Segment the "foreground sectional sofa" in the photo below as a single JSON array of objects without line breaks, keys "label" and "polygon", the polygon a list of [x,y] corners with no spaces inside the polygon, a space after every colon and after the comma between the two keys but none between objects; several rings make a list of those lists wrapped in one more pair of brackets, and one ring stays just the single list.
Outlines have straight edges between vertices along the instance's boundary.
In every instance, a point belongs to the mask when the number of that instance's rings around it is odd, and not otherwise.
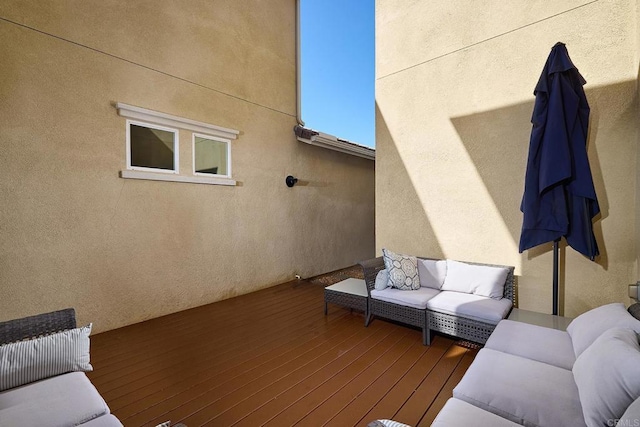
[{"label": "foreground sectional sofa", "polygon": [[433,426],[514,426],[518,425],[559,427],[564,426],[614,426],[623,427],[640,425],[640,347],[638,343],[640,303],[625,310],[623,304],[616,303],[598,307],[574,319],[564,331],[506,320],[500,322],[453,392],[453,398],[448,401],[434,421]]},{"label": "foreground sectional sofa", "polygon": [[0,323],[0,427],[45,427],[70,426],[97,427],[122,427],[120,421],[112,415],[106,403],[83,372],[92,370],[89,360],[89,337],[91,325],[77,328],[74,309],[58,311]]}]

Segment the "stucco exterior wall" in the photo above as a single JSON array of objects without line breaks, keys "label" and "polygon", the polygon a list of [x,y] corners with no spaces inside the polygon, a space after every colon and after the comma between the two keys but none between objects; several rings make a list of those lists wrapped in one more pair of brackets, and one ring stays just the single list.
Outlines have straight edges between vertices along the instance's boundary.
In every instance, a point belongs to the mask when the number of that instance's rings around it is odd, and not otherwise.
[{"label": "stucco exterior wall", "polygon": [[519,255],[518,248],[522,218],[519,208],[523,191],[534,98],[533,91],[551,48],[558,40],[565,43],[575,64],[588,82],[585,87],[591,110],[588,152],[603,216],[594,225],[601,253],[595,264],[566,246],[561,249],[560,313],[572,317],[601,304],[616,301],[628,303],[627,286],[637,278],[638,159],[638,45],[635,0],[549,2],[545,1],[423,2],[403,0],[376,0],[376,151],[376,252],[384,247],[419,255],[517,266],[519,307],[542,312],[551,313],[552,245],[543,245]]},{"label": "stucco exterior wall", "polygon": [[[0,100],[0,201],[0,320],[75,306],[80,323],[94,322],[94,331],[102,331],[252,291],[293,279],[295,274],[307,277],[348,266],[374,255],[374,162],[300,143],[292,133],[296,122],[295,3],[289,0],[263,1],[86,1],[52,2],[3,0],[0,4]],[[125,168],[125,119],[116,113],[116,101],[241,131],[238,139],[232,142],[233,178],[239,182],[236,187],[123,179],[117,174]],[[180,171],[191,171],[191,132],[180,131]],[[300,179],[299,185],[287,189],[284,180],[289,173]]]}]

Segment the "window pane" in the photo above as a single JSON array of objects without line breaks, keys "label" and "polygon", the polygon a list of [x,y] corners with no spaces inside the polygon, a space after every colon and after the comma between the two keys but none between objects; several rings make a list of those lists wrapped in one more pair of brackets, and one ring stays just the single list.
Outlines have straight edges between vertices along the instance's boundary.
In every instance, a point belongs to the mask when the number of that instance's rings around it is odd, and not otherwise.
[{"label": "window pane", "polygon": [[165,169],[171,170],[175,170],[174,161],[174,155],[175,145],[173,132],[149,128],[132,124],[131,123],[130,128],[131,166]]},{"label": "window pane", "polygon": [[217,141],[197,136],[196,135],[194,140],[195,162],[195,171],[199,173],[215,174],[220,175],[228,175],[227,166],[227,150],[228,144],[225,142]]}]

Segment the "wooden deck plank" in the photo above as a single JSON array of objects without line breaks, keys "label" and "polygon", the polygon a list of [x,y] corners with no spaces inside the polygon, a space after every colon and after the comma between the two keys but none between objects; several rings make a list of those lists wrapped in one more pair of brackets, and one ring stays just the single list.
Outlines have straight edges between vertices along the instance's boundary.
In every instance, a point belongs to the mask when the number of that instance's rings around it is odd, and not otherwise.
[{"label": "wooden deck plank", "polygon": [[298,369],[288,374],[275,376],[269,379],[266,387],[262,387],[256,392],[249,390],[251,394],[243,393],[239,400],[233,399],[233,406],[221,413],[212,412],[207,409],[185,419],[185,424],[208,425],[231,425],[254,413],[264,405],[275,400],[276,396],[301,383],[306,387],[314,387],[333,372],[340,370],[374,345],[393,332],[391,328],[382,326],[372,329],[370,334],[362,336],[355,340],[351,339],[325,353],[311,362],[304,365],[304,369]]},{"label": "wooden deck plank", "polygon": [[366,426],[371,420],[380,419],[394,419],[395,415],[432,370],[453,347],[453,341],[438,340],[434,340],[430,348],[411,368],[404,376],[389,389],[383,399],[370,411],[364,417],[359,424]]},{"label": "wooden deck plank", "polygon": [[[325,423],[352,401],[365,389],[384,374],[415,342],[415,337],[407,331],[403,334],[397,334],[398,340],[390,346],[384,347],[378,352],[374,349],[380,355],[377,359],[369,357],[364,366],[345,381],[341,383],[338,374],[315,390],[296,402],[266,424],[274,426],[289,425],[297,421],[297,426],[303,426],[316,427]],[[343,376],[347,372],[343,371],[339,375]]]},{"label": "wooden deck plank", "polygon": [[416,427],[427,427],[432,424],[436,416],[448,399],[452,397],[452,391],[459,382],[477,354],[477,350],[468,350],[465,354],[460,362],[457,366],[436,398],[430,406]]},{"label": "wooden deck plank", "polygon": [[458,346],[452,346],[438,363],[423,380],[398,412],[394,415],[394,419],[413,426],[417,425],[427,410],[436,398],[449,378],[456,368],[468,350]]},{"label": "wooden deck plank", "polygon": [[[300,345],[295,341],[291,341],[281,348],[286,353],[267,353],[261,358],[269,358],[263,363],[251,360],[241,361],[233,366],[231,370],[227,369],[194,384],[187,382],[187,388],[176,390],[180,393],[174,394],[167,399],[152,399],[149,404],[155,401],[156,407],[148,409],[147,413],[151,411],[165,413],[175,419],[181,419],[197,411],[208,404],[213,403],[236,391],[252,382],[261,381],[267,384],[271,381],[270,377],[262,380],[267,375],[276,376],[281,374],[277,369],[286,372],[299,363],[303,364],[319,352],[318,346],[324,345],[328,348],[350,339],[357,334],[356,325],[352,323],[341,322],[342,327],[340,331],[330,330],[315,340],[308,340]],[[139,413],[134,420],[146,417],[145,413]],[[123,410],[122,415],[126,417],[131,413]],[[227,399],[232,403],[234,398]],[[175,392],[172,388],[169,392]]]},{"label": "wooden deck plank", "polygon": [[[92,336],[92,362],[95,370],[88,375],[115,415],[127,426],[154,426],[164,421],[183,422],[189,427],[202,426],[254,425],[345,426],[365,425],[373,419],[401,417],[427,426],[447,399],[476,353],[457,346],[454,340],[437,335],[431,346],[422,346],[420,330],[378,319],[365,329],[363,313],[329,304],[329,314],[324,316],[323,283],[303,280],[286,283],[241,296]],[[454,367],[455,354],[463,354]]]}]

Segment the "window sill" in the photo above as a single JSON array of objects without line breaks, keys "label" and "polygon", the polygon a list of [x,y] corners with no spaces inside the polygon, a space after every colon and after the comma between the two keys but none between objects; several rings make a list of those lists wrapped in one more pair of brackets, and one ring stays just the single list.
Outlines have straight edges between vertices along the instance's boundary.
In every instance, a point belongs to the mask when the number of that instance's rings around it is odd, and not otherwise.
[{"label": "window sill", "polygon": [[232,186],[236,186],[236,181],[232,179],[228,178],[207,177],[201,176],[187,176],[164,174],[159,173],[130,170],[122,170],[120,173],[120,177],[126,179],[136,179],[158,181],[180,182],[185,183]]}]

